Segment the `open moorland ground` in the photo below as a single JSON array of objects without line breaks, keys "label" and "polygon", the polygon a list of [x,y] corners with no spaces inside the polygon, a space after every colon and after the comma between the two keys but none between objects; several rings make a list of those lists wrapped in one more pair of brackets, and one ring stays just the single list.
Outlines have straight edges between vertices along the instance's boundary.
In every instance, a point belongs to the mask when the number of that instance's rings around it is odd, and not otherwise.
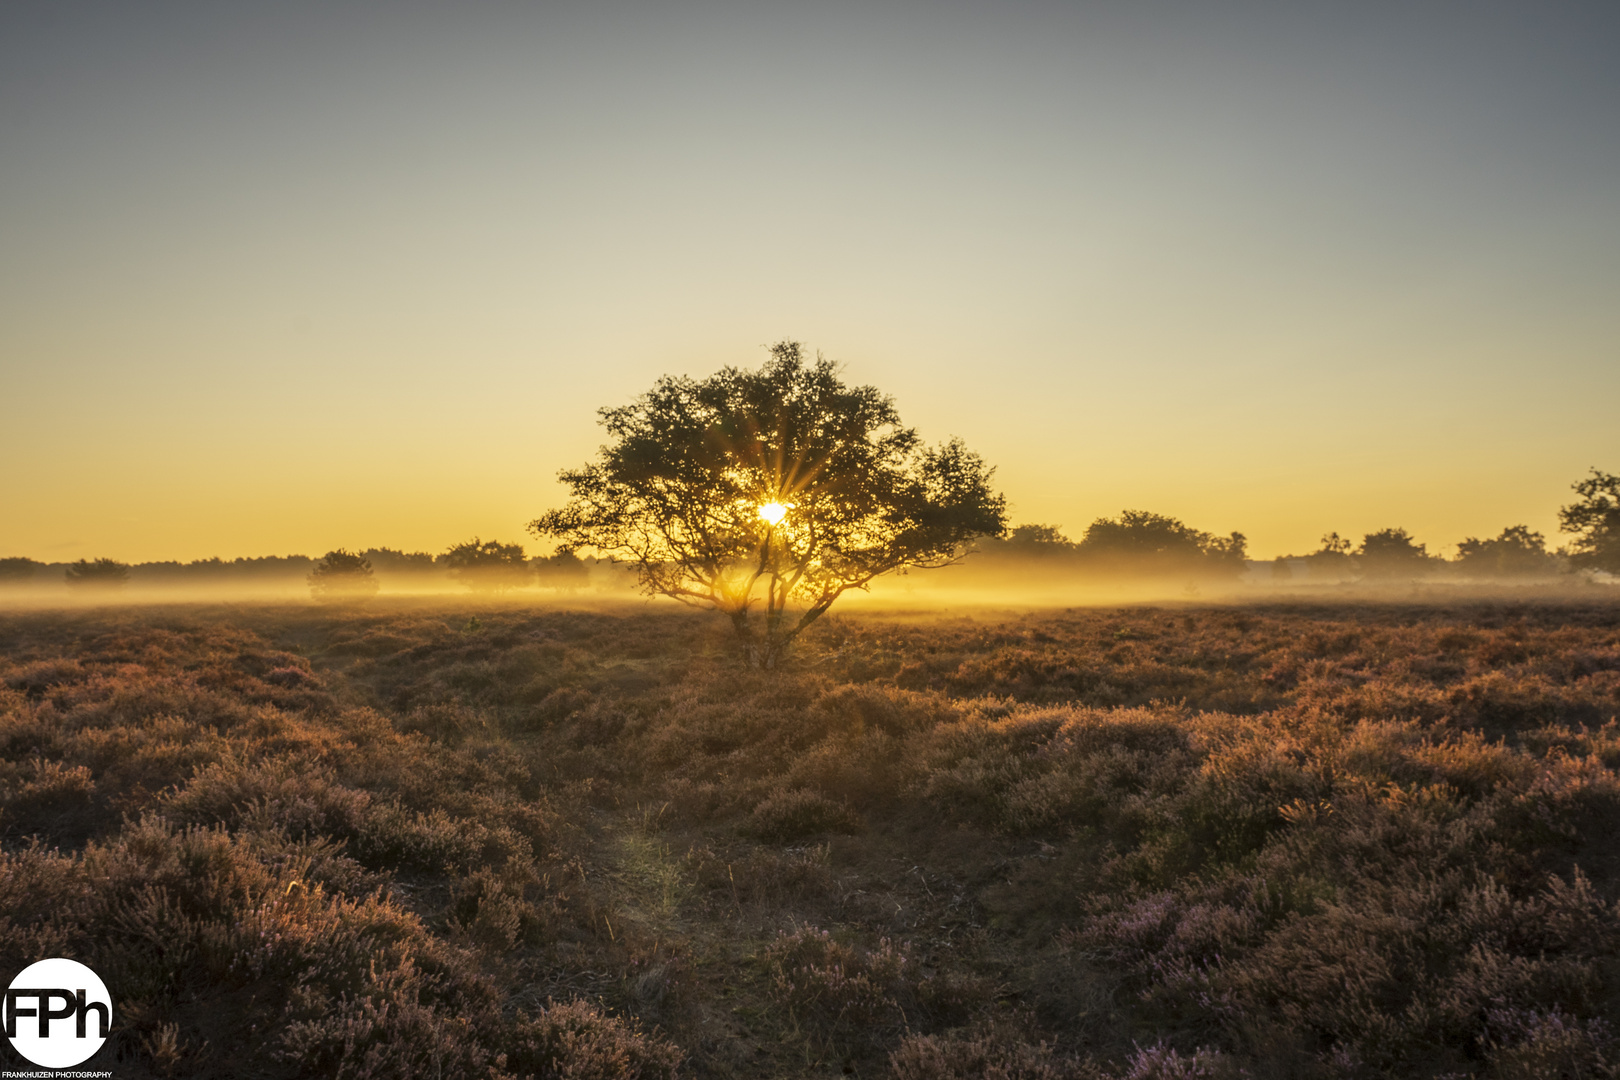
[{"label": "open moorland ground", "polygon": [[587,611],[398,601],[347,611],[298,606],[129,608],[0,614],[0,981],[38,957],[74,956],[99,972],[115,996],[114,1037],[90,1066],[124,1077],[790,1077],[1001,1078],[1614,1076],[1620,1064],[1620,606],[1603,602],[1093,609],[934,619],[849,615],[816,625],[781,672],[743,669],[720,618],[645,608]]}]

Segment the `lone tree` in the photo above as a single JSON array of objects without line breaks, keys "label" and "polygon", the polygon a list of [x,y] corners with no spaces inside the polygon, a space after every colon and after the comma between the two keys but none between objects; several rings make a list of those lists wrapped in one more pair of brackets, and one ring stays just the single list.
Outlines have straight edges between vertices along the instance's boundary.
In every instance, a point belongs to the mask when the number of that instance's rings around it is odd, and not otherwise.
[{"label": "lone tree", "polygon": [[1577,534],[1572,546],[1571,564],[1579,568],[1589,568],[1620,574],[1620,477],[1592,468],[1590,477],[1573,485],[1573,489],[1582,499],[1559,510],[1561,531]]},{"label": "lone tree", "polygon": [[573,498],[530,524],[534,534],[558,539],[561,553],[583,548],[630,560],[645,591],[728,614],[753,666],[774,668],[788,644],[845,593],[890,572],[952,564],[974,536],[1002,533],[1006,503],[990,487],[991,470],[958,440],[927,448],[912,429],[902,426],[892,399],[870,386],[846,387],[830,360],[806,358],[800,343],[785,341],[771,347],[769,360],[757,372],[728,367],[703,380],[665,377],[631,405],[599,411],[610,440],[593,463],[559,474]]},{"label": "lone tree", "polygon": [[454,579],[475,592],[501,592],[532,583],[533,573],[520,544],[504,544],[498,541],[482,541],[476,536],[471,540],[451,547],[440,559]]},{"label": "lone tree", "polygon": [[312,596],[318,601],[331,602],[363,600],[376,594],[379,588],[370,560],[363,555],[340,548],[329,552],[320,560],[308,576]]},{"label": "lone tree", "polygon": [[64,572],[65,583],[71,587],[85,589],[114,589],[127,585],[130,575],[130,567],[126,564],[107,558],[98,558],[93,561],[82,559],[68,565]]}]

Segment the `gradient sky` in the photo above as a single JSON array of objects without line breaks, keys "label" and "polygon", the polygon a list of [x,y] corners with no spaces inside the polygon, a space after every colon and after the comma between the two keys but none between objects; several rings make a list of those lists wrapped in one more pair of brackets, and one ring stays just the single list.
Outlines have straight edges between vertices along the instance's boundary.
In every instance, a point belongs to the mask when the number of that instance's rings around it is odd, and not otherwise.
[{"label": "gradient sky", "polygon": [[472,535],[524,541],[523,524],[563,498],[554,475],[595,453],[597,407],[626,403],[659,376],[762,363],[768,342],[794,337],[845,365],[848,380],[882,387],[928,440],[958,435],[993,464],[1017,521],[1055,523],[1076,537],[1093,518],[1133,506],[1215,531],[1243,530],[1256,557],[1312,550],[1321,534],[1404,526],[1433,550],[1522,521],[1556,538],[1556,510],[1590,466],[1620,470],[1620,6],[1607,3],[818,3],[100,3],[11,1],[0,7],[0,557],[186,559],[374,546],[438,550]]}]

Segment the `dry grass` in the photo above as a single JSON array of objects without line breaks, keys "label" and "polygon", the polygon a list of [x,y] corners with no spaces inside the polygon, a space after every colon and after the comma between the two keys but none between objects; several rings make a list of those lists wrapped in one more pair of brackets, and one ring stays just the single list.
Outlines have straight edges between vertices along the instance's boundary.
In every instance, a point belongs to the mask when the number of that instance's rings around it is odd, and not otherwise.
[{"label": "dry grass", "polygon": [[12,970],[46,955],[75,956],[100,972],[115,996],[115,1038],[96,1063],[127,1076],[743,1077],[844,1075],[965,1078],[1615,1076],[1620,995],[1620,613],[1613,606],[1480,604],[1451,607],[1117,609],[930,622],[870,617],[825,620],[780,673],[763,677],[736,664],[722,626],[695,615],[382,605],[362,612],[272,606],[14,614],[0,619],[0,955]]}]

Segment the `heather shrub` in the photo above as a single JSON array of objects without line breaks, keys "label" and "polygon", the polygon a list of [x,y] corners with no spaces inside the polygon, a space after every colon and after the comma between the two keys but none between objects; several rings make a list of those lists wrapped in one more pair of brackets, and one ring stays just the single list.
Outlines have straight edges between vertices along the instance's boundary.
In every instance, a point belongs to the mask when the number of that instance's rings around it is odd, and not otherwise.
[{"label": "heather shrub", "polygon": [[908,1026],[908,1013],[917,1011],[915,982],[906,957],[887,940],[880,941],[876,950],[866,951],[841,944],[827,932],[810,926],[781,935],[764,954],[773,996],[787,1011],[791,1022],[834,1044],[869,1044]]},{"label": "heather shrub", "polygon": [[754,835],[766,840],[789,841],[832,832],[851,833],[860,831],[864,825],[859,816],[847,806],[812,790],[794,789],[764,799],[754,809],[747,829]]},{"label": "heather shrub", "polygon": [[897,739],[915,731],[928,729],[943,721],[954,717],[957,708],[942,695],[917,693],[890,687],[867,685],[840,685],[821,693],[814,701],[813,708],[827,716],[833,729],[857,735],[873,728]]},{"label": "heather shrub", "polygon": [[1083,1059],[1061,1055],[1046,1042],[1032,1042],[1016,1034],[987,1031],[983,1032],[954,1032],[941,1035],[907,1035],[889,1057],[889,1071],[894,1080],[1106,1080],[1102,1067]]},{"label": "heather shrub", "polygon": [[1583,1021],[1558,1010],[1516,1009],[1491,1009],[1486,1018],[1492,1033],[1492,1075],[1500,1080],[1518,1080],[1610,1078],[1620,1074],[1620,1039],[1616,1039],[1609,1020],[1594,1018]]},{"label": "heather shrub", "polygon": [[[855,1074],[1090,1078],[1614,1075],[1620,872],[1608,839],[1620,831],[1620,623],[1609,606],[1088,609],[982,620],[828,619],[808,632],[784,669],[766,677],[733,664],[725,628],[690,615],[383,602],[365,611],[265,608],[0,615],[0,958],[75,956],[101,971],[121,1001],[110,1055],[119,1074],[221,1076],[249,1043],[257,1076],[717,1076]],[[650,1033],[614,1016],[614,1008],[669,1027]]]},{"label": "heather shrub", "polygon": [[815,905],[834,898],[836,882],[832,873],[830,844],[821,843],[790,848],[750,846],[735,852],[722,852],[706,845],[695,845],[684,855],[683,864],[694,882],[716,898],[720,907],[763,906],[792,901],[799,905]]},{"label": "heather shrub", "polygon": [[1120,1080],[1235,1080],[1245,1075],[1241,1068],[1217,1050],[1201,1048],[1185,1056],[1172,1047],[1161,1042],[1135,1051],[1119,1076]]},{"label": "heather shrub", "polygon": [[684,1054],[665,1040],[645,1033],[620,1018],[607,1015],[584,1001],[547,1004],[533,1019],[520,1016],[511,1035],[505,1039],[502,1066],[518,1076],[532,1076],[539,1080],[675,1080]]},{"label": "heather shrub", "polygon": [[165,816],[178,824],[219,825],[238,830],[250,821],[257,828],[279,829],[294,837],[326,836],[349,841],[360,835],[372,806],[371,794],[340,784],[328,769],[300,757],[267,757],[251,763],[238,760],[214,763],[202,768],[187,784],[164,794],[158,801]]},{"label": "heather shrub", "polygon": [[406,734],[419,733],[431,739],[456,746],[469,736],[487,730],[487,722],[475,710],[453,703],[431,703],[418,706],[396,722],[397,729]]},{"label": "heather shrub", "polygon": [[95,787],[90,770],[83,765],[65,766],[61,762],[42,758],[34,758],[24,762],[7,762],[0,775],[0,821],[10,831],[21,834],[54,833],[77,836],[83,831],[92,803]]},{"label": "heather shrub", "polygon": [[10,689],[22,692],[28,699],[37,700],[43,697],[47,691],[55,687],[81,683],[89,678],[89,672],[75,659],[48,659],[25,664],[9,669],[4,678],[4,685]]}]

